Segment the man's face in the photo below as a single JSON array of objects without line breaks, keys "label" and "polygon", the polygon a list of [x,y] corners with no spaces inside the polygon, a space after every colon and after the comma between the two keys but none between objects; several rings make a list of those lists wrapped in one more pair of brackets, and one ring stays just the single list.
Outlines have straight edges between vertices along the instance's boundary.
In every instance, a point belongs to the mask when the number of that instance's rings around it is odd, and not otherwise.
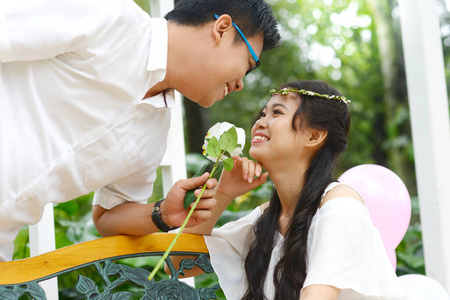
[{"label": "man's face", "polygon": [[[236,34],[240,34],[232,26],[231,29],[221,33],[221,37],[219,41],[202,53],[198,60],[197,66],[192,68],[192,76],[184,87],[180,92],[193,101],[204,107],[209,107],[217,101],[221,100],[229,93],[242,90],[244,86],[243,79],[249,69],[256,65],[256,63],[247,45],[244,41],[235,42],[234,38]],[[257,57],[259,57],[263,47],[263,32],[247,39]]]}]

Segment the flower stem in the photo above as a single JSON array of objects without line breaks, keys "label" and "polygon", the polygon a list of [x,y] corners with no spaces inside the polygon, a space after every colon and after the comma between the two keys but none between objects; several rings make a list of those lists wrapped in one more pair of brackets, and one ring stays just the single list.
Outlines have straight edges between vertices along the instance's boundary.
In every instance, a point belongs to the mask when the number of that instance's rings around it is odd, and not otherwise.
[{"label": "flower stem", "polygon": [[[206,188],[206,181],[199,195],[196,199],[191,208],[187,216],[176,235],[172,241],[168,248],[160,259],[155,267],[148,277],[148,280],[151,281],[154,277],[165,260],[168,257],[171,250],[174,246],[178,238],[186,226],[192,214],[196,207]],[[217,168],[219,162],[223,152],[222,150],[213,168],[208,179],[208,180],[212,178]]]}]

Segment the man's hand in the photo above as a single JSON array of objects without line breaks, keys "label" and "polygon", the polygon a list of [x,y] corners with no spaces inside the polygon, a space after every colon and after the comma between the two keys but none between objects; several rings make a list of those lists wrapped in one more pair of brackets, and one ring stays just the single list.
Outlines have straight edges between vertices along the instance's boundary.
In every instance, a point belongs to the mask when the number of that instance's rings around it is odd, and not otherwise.
[{"label": "man's hand", "polygon": [[[99,233],[103,236],[109,236],[121,234],[136,235],[141,235],[153,233],[159,230],[152,221],[151,214],[154,203],[142,204],[131,202],[125,202],[108,210],[98,205],[93,206],[92,216],[95,225]],[[200,194],[201,189],[208,178],[209,174],[205,172],[202,176],[178,181],[169,192],[166,198],[161,204],[161,217],[163,222],[170,227],[179,227],[184,221],[191,207],[184,209],[184,197],[187,191],[198,188],[195,192],[196,197]],[[213,198],[217,184],[217,179],[210,179],[201,199],[191,217],[187,226],[193,226],[201,223],[211,217],[211,210],[216,206],[216,200]]]},{"label": "man's hand", "polygon": [[177,181],[167,195],[166,199],[161,204],[161,217],[163,222],[170,227],[180,227],[188,214],[191,207],[184,209],[184,198],[187,191],[197,188],[194,194],[197,198],[201,191],[206,181],[206,188],[189,221],[187,227],[198,225],[205,221],[211,217],[211,210],[216,206],[216,201],[213,197],[215,196],[215,188],[217,185],[217,180],[213,178],[208,180],[209,176],[209,173],[205,173],[201,176]]}]

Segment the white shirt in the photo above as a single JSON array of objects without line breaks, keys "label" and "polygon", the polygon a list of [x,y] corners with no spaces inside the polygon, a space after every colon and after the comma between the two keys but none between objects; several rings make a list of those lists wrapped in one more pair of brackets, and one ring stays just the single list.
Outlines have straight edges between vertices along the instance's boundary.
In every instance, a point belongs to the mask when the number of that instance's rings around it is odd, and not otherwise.
[{"label": "white shirt", "polygon": [[[345,197],[328,200],[317,212],[313,218],[308,234],[307,249],[307,275],[303,288],[315,284],[331,285],[343,290],[337,299],[342,300],[377,299],[384,300],[407,299],[386,254],[379,231],[372,224],[367,208],[356,199]],[[228,300],[236,300],[241,299],[247,289],[245,273],[243,266],[250,242],[254,238],[252,230],[253,226],[262,214],[261,209],[258,207],[248,215],[234,222],[228,223],[218,229],[214,229],[211,236],[204,236],[210,255],[212,265],[219,279],[220,284]],[[285,238],[277,232],[275,238],[275,243],[265,283],[265,294],[268,300],[273,299],[275,290],[272,279],[275,266],[283,254],[282,248]],[[325,193],[336,185],[332,183]]]},{"label": "white shirt", "polygon": [[12,242],[23,225],[39,222],[45,204],[64,202],[95,190],[94,203],[109,209],[126,201],[145,203],[151,194],[157,168],[165,152],[167,135],[170,124],[170,109],[174,104],[174,92],[170,90],[154,97],[142,100],[146,92],[165,77],[167,58],[167,23],[165,19],[152,19],[131,0],[36,0],[14,1],[0,0],[0,261],[10,259],[12,254]]}]

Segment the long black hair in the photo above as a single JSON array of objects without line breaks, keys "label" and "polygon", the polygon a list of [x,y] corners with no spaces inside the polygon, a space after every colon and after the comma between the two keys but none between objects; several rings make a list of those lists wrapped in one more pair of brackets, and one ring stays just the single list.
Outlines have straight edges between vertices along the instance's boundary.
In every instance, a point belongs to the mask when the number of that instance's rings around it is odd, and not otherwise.
[{"label": "long black hair", "polygon": [[[273,280],[275,288],[275,299],[281,300],[292,299],[298,299],[306,277],[307,261],[307,240],[308,232],[312,219],[319,207],[322,193],[328,184],[334,181],[333,174],[337,159],[342,152],[346,150],[348,142],[347,138],[350,126],[350,115],[347,105],[341,101],[326,99],[315,96],[297,94],[301,100],[298,108],[293,117],[292,124],[293,130],[300,130],[306,127],[327,131],[328,133],[323,146],[318,150],[305,174],[305,184],[298,199],[287,230],[283,248],[283,254],[276,265],[273,278],[267,278],[267,280]],[[280,199],[275,188],[270,201],[270,205],[256,223],[253,229],[255,237],[251,244],[244,264],[248,288],[242,300],[265,300],[264,289],[267,272],[273,249],[275,234],[279,227],[279,216],[281,209]],[[336,89],[321,81],[310,81],[305,80],[288,83],[279,88],[297,88],[328,95],[341,95]]]}]

